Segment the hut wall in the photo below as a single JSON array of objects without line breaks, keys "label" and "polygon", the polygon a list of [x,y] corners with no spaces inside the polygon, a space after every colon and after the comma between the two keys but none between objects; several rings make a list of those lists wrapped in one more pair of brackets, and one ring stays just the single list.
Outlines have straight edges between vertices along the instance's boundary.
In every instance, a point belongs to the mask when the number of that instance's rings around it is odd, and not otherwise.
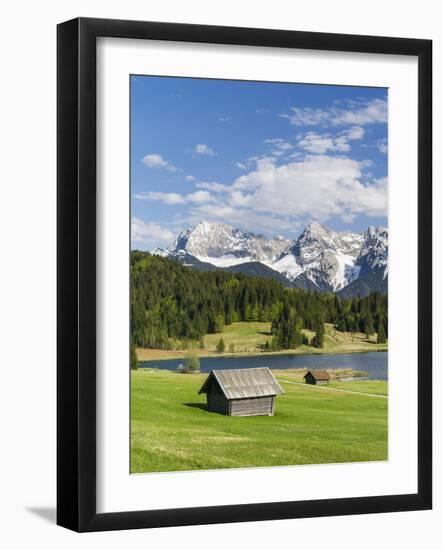
[{"label": "hut wall", "polygon": [[310,374],[308,374],[305,379],[306,381],[306,383],[314,385],[316,384],[316,381],[314,377]]},{"label": "hut wall", "polygon": [[207,394],[207,400],[208,410],[211,412],[217,412],[223,414],[229,414],[229,404],[228,400],[223,396],[225,395],[218,393],[212,392]]},{"label": "hut wall", "polygon": [[329,383],[329,381],[327,380],[317,380],[316,383],[318,385],[325,385]]},{"label": "hut wall", "polygon": [[240,399],[235,399],[230,402],[230,414],[233,416],[272,415],[273,414],[274,400],[274,396],[266,396],[268,397],[263,397]]}]

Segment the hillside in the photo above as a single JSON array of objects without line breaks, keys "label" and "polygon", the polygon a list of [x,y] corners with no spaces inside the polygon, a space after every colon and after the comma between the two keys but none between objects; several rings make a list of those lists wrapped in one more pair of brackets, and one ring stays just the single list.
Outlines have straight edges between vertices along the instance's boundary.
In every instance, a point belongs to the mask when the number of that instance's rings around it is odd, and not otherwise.
[{"label": "hillside", "polygon": [[262,322],[273,323],[272,350],[293,348],[303,343],[301,330],[320,331],[325,322],[332,324],[342,332],[363,332],[369,336],[381,329],[387,337],[387,297],[375,292],[364,298],[340,298],[332,293],[315,292],[285,287],[273,279],[262,277],[254,277],[219,270],[207,272],[185,267],[170,259],[134,250],[131,255],[131,330],[132,342],[139,347],[166,350],[176,349],[176,342],[199,342],[205,335],[223,332],[226,327],[239,322]]}]

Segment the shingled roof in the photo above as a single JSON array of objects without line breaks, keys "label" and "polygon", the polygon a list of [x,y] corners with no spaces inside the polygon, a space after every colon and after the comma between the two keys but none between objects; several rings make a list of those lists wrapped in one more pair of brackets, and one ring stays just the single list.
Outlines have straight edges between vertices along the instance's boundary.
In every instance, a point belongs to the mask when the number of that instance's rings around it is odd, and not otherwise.
[{"label": "shingled roof", "polygon": [[310,370],[304,375],[304,379],[309,373],[317,380],[330,380],[330,376],[326,370]]},{"label": "shingled roof", "polygon": [[198,394],[206,393],[211,381],[215,379],[223,393],[227,399],[237,399],[270,396],[285,393],[282,389],[271,372],[266,366],[261,368],[236,369],[228,370],[213,370],[208,377],[201,388]]}]

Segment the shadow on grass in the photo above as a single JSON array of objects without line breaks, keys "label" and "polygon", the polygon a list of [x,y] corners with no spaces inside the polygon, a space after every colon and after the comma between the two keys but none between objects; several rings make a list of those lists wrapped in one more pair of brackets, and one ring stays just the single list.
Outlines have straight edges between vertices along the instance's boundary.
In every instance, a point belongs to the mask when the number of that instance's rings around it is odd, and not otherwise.
[{"label": "shadow on grass", "polygon": [[184,403],[184,406],[194,408],[200,409],[206,411],[208,411],[207,404],[203,403]]}]

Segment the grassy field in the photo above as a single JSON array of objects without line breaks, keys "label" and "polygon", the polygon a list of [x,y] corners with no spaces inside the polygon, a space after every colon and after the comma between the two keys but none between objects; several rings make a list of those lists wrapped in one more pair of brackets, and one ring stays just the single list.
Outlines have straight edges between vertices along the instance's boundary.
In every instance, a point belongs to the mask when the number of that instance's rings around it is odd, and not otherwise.
[{"label": "grassy field", "polygon": [[274,371],[286,394],[277,398],[275,417],[230,417],[207,412],[204,396],[197,393],[206,376],[202,374],[180,374],[168,371],[142,369],[132,372],[131,431],[131,472],[149,472],[263,466],[332,463],[383,460],[387,460],[387,399],[336,391],[333,387],[366,393],[386,394],[387,383],[370,381],[332,382],[329,389],[299,384],[295,373],[288,371]]},{"label": "grassy field", "polygon": [[[234,355],[254,355],[262,353],[261,346],[267,341],[271,341],[271,323],[265,322],[239,322],[224,327],[223,333],[209,334],[204,337],[205,349],[196,349],[196,353],[202,357],[226,355],[233,355],[229,350],[230,343],[234,345]],[[324,348],[318,349],[304,345],[300,346],[295,350],[284,350],[276,353],[284,354],[291,353],[299,354],[326,353],[345,353],[375,351],[387,351],[387,344],[376,344],[376,334],[367,339],[365,334],[359,333],[337,332],[332,325],[326,324],[325,329]],[[138,348],[137,353],[139,360],[155,360],[181,358],[186,352],[182,350],[155,350],[143,348]],[[222,337],[225,344],[225,353],[221,354],[216,351],[216,345]],[[305,330],[305,334],[311,339],[315,333]]]}]

